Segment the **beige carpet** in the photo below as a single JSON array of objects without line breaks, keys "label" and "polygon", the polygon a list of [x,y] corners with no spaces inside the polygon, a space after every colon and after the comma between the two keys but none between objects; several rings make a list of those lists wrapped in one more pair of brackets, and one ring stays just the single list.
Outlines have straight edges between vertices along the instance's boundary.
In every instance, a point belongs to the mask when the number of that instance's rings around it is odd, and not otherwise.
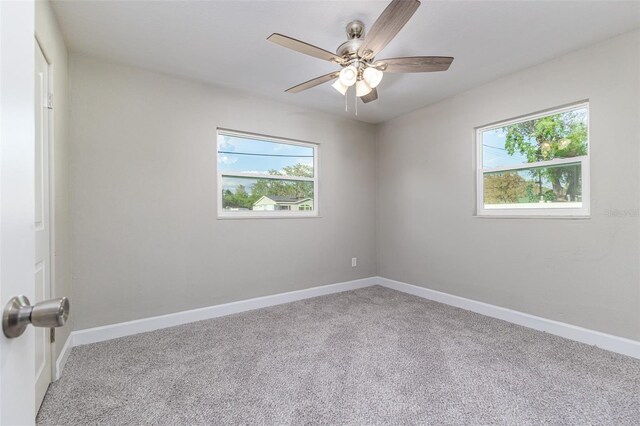
[{"label": "beige carpet", "polygon": [[640,361],[631,358],[376,286],[74,348],[61,379],[50,386],[37,420],[40,425],[99,425],[302,424],[422,424],[445,425],[493,424],[516,425],[640,425]]}]

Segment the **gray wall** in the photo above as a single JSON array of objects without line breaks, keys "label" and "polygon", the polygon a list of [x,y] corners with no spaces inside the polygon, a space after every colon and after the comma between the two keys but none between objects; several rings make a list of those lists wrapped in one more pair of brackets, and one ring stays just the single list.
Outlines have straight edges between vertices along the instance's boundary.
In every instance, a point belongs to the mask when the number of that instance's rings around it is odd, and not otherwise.
[{"label": "gray wall", "polygon": [[[640,339],[640,212],[640,33],[636,31],[512,75],[380,125],[378,136],[377,242],[379,275],[389,278],[633,339]],[[578,101],[590,99],[592,217],[584,220],[552,219],[488,219],[475,217],[474,154],[474,127]]]},{"label": "gray wall", "polygon": [[[50,140],[51,168],[52,209],[50,213],[54,229],[51,242],[52,274],[52,297],[66,296],[70,298],[75,312],[75,305],[72,294],[72,285],[71,266],[72,262],[71,243],[71,229],[69,203],[69,155],[68,120],[69,116],[68,73],[68,53],[57,20],[48,1],[36,1],[35,6],[35,25],[36,37],[51,67],[54,98],[53,121],[53,136]],[[59,355],[61,350],[74,326],[75,315],[71,315],[68,324],[56,330],[55,357]]]},{"label": "gray wall", "polygon": [[[83,57],[71,56],[71,172],[75,330],[376,275],[382,276],[633,339],[640,339],[640,80],[640,33],[635,31],[504,78],[378,126],[373,126],[171,77]],[[474,217],[474,127],[585,99],[591,100],[591,138],[592,218],[581,220],[553,219],[484,219]],[[217,126],[320,143],[321,219],[216,220],[215,130]],[[358,267],[352,270],[349,258],[358,256]]]},{"label": "gray wall", "polygon": [[[81,329],[371,276],[375,275],[375,126],[349,120],[175,78],[73,55],[70,60],[72,166],[71,175],[74,264],[74,313],[77,329]],[[320,143],[320,218],[216,220],[216,130],[216,126]],[[358,257],[358,268],[351,268],[351,257]]]}]

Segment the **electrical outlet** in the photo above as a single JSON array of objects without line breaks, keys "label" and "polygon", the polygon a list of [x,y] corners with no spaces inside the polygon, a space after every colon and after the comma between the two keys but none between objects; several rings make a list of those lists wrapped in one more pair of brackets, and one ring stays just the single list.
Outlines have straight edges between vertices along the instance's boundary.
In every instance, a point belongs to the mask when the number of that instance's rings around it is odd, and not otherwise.
[{"label": "electrical outlet", "polygon": [[355,257],[353,258],[352,258],[351,262],[351,266],[354,267],[358,266],[357,265],[357,258]]}]

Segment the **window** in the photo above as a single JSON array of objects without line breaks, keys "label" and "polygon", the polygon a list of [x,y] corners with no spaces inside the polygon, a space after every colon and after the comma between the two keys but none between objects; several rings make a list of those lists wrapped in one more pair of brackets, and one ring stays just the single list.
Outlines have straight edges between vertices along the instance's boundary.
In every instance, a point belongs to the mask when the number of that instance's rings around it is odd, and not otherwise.
[{"label": "window", "polygon": [[314,144],[233,131],[218,129],[217,140],[218,217],[304,217],[317,216],[318,207],[317,156],[318,145]]},{"label": "window", "polygon": [[477,155],[477,216],[589,216],[589,144],[588,103],[579,104],[479,128],[476,133]]}]

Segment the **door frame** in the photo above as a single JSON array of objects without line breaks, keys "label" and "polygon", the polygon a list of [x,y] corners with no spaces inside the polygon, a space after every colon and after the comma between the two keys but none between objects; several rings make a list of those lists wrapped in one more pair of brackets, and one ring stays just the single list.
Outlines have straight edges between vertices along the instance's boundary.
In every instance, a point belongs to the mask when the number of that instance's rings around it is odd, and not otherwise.
[{"label": "door frame", "polygon": [[[54,138],[55,132],[55,115],[52,104],[47,110],[47,125],[48,165],[49,211],[49,294],[49,298],[59,297],[55,295],[55,264],[54,260],[55,240],[55,192],[54,181],[55,175],[54,170],[55,142]],[[55,100],[54,89],[54,65],[51,59],[43,45],[38,39],[37,35],[35,35],[35,48],[41,51],[47,63],[47,86],[48,96]],[[50,384],[59,378],[56,363],[57,359],[55,351],[55,340],[53,343],[50,338],[48,343],[51,362],[50,363]]]}]

